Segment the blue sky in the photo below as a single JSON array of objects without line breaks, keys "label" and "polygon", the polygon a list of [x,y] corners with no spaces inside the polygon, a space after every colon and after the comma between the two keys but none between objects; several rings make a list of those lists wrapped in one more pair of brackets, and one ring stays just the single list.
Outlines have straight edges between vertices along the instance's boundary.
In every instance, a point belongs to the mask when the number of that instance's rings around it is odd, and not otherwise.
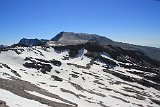
[{"label": "blue sky", "polygon": [[126,42],[136,44],[152,46],[156,46],[160,47],[160,0],[0,0],[0,44],[6,44],[10,45],[11,44],[16,43],[22,38],[43,38],[50,39],[54,37],[58,33],[62,31],[67,31],[88,33],[92,33],[101,35],[109,38],[116,41]]}]

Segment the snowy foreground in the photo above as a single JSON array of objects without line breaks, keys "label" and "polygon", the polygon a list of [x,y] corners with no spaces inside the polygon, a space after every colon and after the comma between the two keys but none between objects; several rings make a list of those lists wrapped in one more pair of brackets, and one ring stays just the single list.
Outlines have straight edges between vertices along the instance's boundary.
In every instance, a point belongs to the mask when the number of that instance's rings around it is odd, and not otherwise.
[{"label": "snowy foreground", "polygon": [[[120,66],[119,64],[122,63],[117,61],[113,59],[106,53],[102,53],[101,56],[114,62],[118,65],[111,67],[109,67],[104,63],[98,60],[93,61],[92,59],[84,55],[88,51],[84,49],[79,50],[79,54],[74,58],[69,58],[69,51],[67,50],[60,52],[61,51],[56,51],[52,48],[43,49],[42,47],[15,47],[17,48],[7,50],[0,53],[0,100],[5,101],[7,106],[12,107],[77,107],[75,106],[82,107],[159,107],[160,96],[160,92],[158,88],[152,87],[147,87],[139,82],[135,82],[131,80],[125,80],[117,75],[116,74],[122,75],[132,79],[132,77],[138,80],[144,79],[144,78],[131,72],[135,72],[140,73],[144,71],[133,69],[128,69]],[[46,66],[52,67],[50,71],[44,72],[43,68],[34,68],[24,66],[25,63],[33,63],[43,67]],[[50,63],[53,59],[60,62],[62,63],[58,65]],[[155,75],[154,73],[146,74],[147,75]],[[154,83],[153,81],[149,80],[149,82]],[[129,63],[125,63],[126,65]]]}]

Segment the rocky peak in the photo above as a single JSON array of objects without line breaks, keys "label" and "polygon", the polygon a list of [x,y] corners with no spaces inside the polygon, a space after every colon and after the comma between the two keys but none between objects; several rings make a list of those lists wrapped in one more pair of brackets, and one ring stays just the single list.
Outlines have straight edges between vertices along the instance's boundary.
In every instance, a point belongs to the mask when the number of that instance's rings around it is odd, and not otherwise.
[{"label": "rocky peak", "polygon": [[0,45],[0,48],[4,48],[8,46],[2,45]]},{"label": "rocky peak", "polygon": [[34,39],[28,39],[24,38],[20,40],[18,44],[29,46],[35,46],[42,43],[41,42],[39,39],[36,38]]},{"label": "rocky peak", "polygon": [[51,39],[51,41],[55,41],[60,43],[63,44],[72,44],[70,45],[84,43],[91,41],[95,41],[95,42],[99,41],[99,43],[106,44],[112,42],[113,42],[113,41],[105,37],[94,34],[81,33],[67,32],[60,32],[60,33],[55,36],[55,37]]}]

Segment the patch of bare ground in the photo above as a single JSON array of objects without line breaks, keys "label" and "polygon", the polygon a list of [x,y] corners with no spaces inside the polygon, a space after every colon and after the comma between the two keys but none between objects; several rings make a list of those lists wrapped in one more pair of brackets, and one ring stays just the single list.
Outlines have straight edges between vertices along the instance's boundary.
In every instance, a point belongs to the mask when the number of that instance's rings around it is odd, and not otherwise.
[{"label": "patch of bare ground", "polygon": [[159,91],[160,89],[160,85],[156,83],[151,82],[146,79],[142,78],[143,79],[133,77],[123,74],[113,71],[111,71],[106,69],[102,70],[107,73],[111,74],[127,82],[135,82],[142,85],[150,88],[151,87]]},{"label": "patch of bare ground", "polygon": [[128,103],[130,102],[122,98],[116,96],[110,95],[112,97],[120,100],[126,103]]},{"label": "patch of bare ground", "polygon": [[[4,79],[0,78],[0,88],[7,90],[11,92],[16,95],[29,99],[37,101],[43,104],[45,104],[52,107],[75,107],[78,105],[72,102],[62,98],[59,96],[55,94],[53,94],[41,88],[40,88],[37,86],[29,82],[21,80],[16,78],[17,79],[13,78],[10,78],[13,80]],[[62,101],[65,103],[61,103],[53,101],[43,98],[42,98],[38,96],[36,96],[26,92],[27,91],[33,91],[49,97],[57,99]]]},{"label": "patch of bare ground", "polygon": [[111,107],[109,106],[108,106],[104,104],[102,104],[104,103],[100,101],[98,104],[103,107]]},{"label": "patch of bare ground", "polygon": [[151,101],[159,105],[160,105],[160,100],[155,99],[151,99]]},{"label": "patch of bare ground", "polygon": [[85,89],[79,85],[71,82],[69,83],[78,90],[80,91],[84,91],[90,93],[90,94],[94,94],[101,97],[105,97],[107,96],[101,93],[93,92],[95,91]]},{"label": "patch of bare ground", "polygon": [[1,65],[2,63],[1,69],[2,67],[2,66],[10,70],[11,70],[11,72],[15,75],[19,77],[22,77],[17,73],[18,72],[12,69],[6,64],[0,62]]},{"label": "patch of bare ground", "polygon": [[124,97],[129,97],[134,98],[140,100],[145,100],[146,98],[145,99],[144,94],[135,93],[135,95],[131,95],[120,92],[110,88],[104,87],[98,87],[100,88],[108,91],[112,91],[121,95],[126,96]]},{"label": "patch of bare ground", "polygon": [[82,97],[85,98],[86,98],[86,96],[79,94],[77,94],[69,90],[67,90],[63,88],[59,89],[63,92],[71,94],[77,97],[78,98]]}]

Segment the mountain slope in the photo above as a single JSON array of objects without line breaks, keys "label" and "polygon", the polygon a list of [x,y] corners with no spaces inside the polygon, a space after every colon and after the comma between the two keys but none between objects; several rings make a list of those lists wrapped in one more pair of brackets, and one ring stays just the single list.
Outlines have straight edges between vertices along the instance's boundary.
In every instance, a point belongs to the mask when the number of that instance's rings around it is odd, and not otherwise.
[{"label": "mountain slope", "polygon": [[[7,106],[14,107],[24,107],[28,106],[33,107],[39,106],[44,107],[77,107],[75,106],[82,107],[127,107],[132,106],[137,107],[142,106],[147,107],[151,106],[155,107],[159,107],[160,103],[160,98],[159,100],[160,92],[160,72],[158,68],[160,63],[150,58],[141,52],[139,51],[131,51],[125,50],[121,48],[109,45],[107,46],[102,46],[93,42],[92,43],[88,43],[76,45],[47,47],[42,46],[33,47],[15,46],[6,48],[1,50],[0,57],[0,93],[2,93],[3,97],[0,96],[0,100],[5,101]],[[14,100],[16,99],[21,101]]]},{"label": "mountain slope", "polygon": [[143,52],[150,57],[155,59],[160,60],[160,48],[158,48],[143,46],[135,45],[124,43],[113,41],[105,37],[94,34],[79,33],[69,32],[61,32],[58,34],[53,38],[52,38],[50,42],[47,43],[50,45],[71,45],[85,43],[91,41],[97,42],[102,45],[111,45],[115,46],[120,47],[127,50],[137,50]]},{"label": "mountain slope", "polygon": [[104,44],[110,43],[113,42],[113,41],[105,37],[100,36],[95,34],[78,33],[70,32],[60,32],[60,33],[55,36],[55,37],[50,40],[53,41],[54,41],[59,43],[63,45],[71,45],[85,43],[90,41],[94,42],[93,41],[95,42],[98,41]]},{"label": "mountain slope", "polygon": [[35,46],[47,44],[45,43],[48,42],[48,40],[44,39],[38,40],[40,39],[28,39],[24,38],[20,40],[18,44],[18,45],[29,46]]},{"label": "mountain slope", "polygon": [[20,40],[18,44],[29,46],[35,46],[41,43],[41,41],[37,39],[28,39],[24,38]]}]

